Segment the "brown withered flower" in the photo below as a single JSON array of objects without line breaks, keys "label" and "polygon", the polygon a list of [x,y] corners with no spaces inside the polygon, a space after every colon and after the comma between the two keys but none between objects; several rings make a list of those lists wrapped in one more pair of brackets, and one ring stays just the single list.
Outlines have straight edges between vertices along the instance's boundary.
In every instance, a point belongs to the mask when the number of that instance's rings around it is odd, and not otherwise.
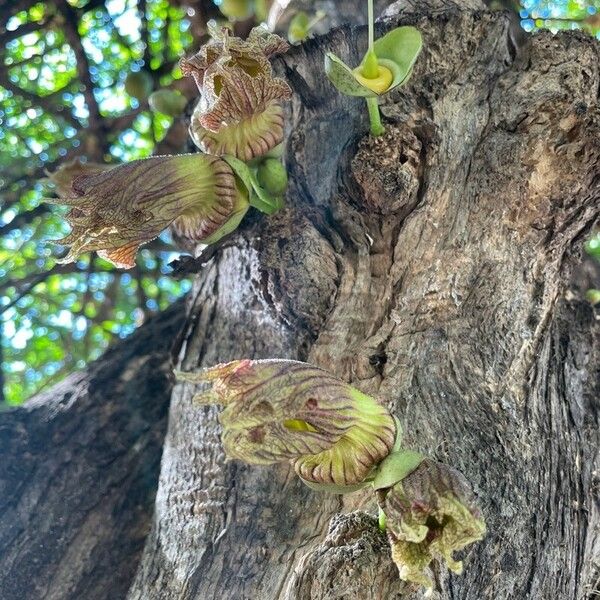
[{"label": "brown withered flower", "polygon": [[486,528],[482,514],[476,505],[475,498],[468,481],[455,469],[425,457],[412,472],[389,488],[378,490],[379,503],[386,516],[386,529],[392,549],[392,557],[398,568],[401,579],[419,584],[431,591],[433,584],[426,570],[433,559],[437,558],[445,561],[449,569],[456,573],[462,573],[462,562],[454,560],[453,553],[484,537]]},{"label": "brown withered flower", "polygon": [[193,77],[201,94],[200,100],[192,116],[190,128],[190,134],[194,142],[203,152],[220,156],[227,154],[246,161],[264,154],[282,142],[284,118],[281,101],[291,98],[291,89],[283,79],[274,77],[269,57],[287,50],[289,46],[285,40],[261,27],[254,28],[246,41],[230,35],[229,30],[213,28],[211,32],[212,38],[198,53],[181,61],[181,68],[184,75]]},{"label": "brown withered flower", "polygon": [[302,362],[286,360],[240,360],[216,366],[198,373],[178,373],[178,378],[192,382],[209,382],[213,387],[193,397],[195,401],[205,404],[219,404],[225,407],[218,418],[223,427],[222,441],[227,455],[254,464],[270,464],[289,460],[298,474],[306,483],[345,487],[361,484],[374,468],[392,449],[397,432],[394,419],[382,404],[321,369]]},{"label": "brown withered flower", "polygon": [[228,164],[217,157],[197,154],[174,156],[158,156],[112,167],[111,169],[77,176],[72,180],[70,193],[58,199],[46,199],[51,203],[68,205],[72,208],[66,217],[72,229],[70,234],[56,243],[70,246],[69,254],[60,262],[72,262],[83,252],[94,251],[118,267],[129,268],[134,266],[136,252],[141,245],[155,238],[170,225],[181,235],[198,242],[212,243],[236,227],[248,208],[248,192],[237,180]]}]

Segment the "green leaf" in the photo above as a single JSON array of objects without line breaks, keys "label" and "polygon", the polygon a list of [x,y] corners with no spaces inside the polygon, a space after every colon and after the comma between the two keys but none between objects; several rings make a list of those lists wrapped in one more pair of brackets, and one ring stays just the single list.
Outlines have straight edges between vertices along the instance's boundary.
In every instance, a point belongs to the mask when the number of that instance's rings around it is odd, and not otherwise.
[{"label": "green leaf", "polygon": [[409,450],[401,450],[390,454],[381,462],[373,481],[373,486],[375,490],[383,489],[391,487],[406,477],[417,468],[424,458],[420,453]]}]

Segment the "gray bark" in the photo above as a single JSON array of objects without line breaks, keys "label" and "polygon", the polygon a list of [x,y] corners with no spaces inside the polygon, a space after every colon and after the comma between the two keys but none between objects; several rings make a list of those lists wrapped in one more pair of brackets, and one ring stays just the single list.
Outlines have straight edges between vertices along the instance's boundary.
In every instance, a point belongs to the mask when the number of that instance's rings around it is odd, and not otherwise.
[{"label": "gray bark", "polygon": [[32,399],[22,407],[0,414],[0,596],[4,600],[55,600],[67,598],[93,600],[125,597],[135,571],[151,522],[170,394],[170,347],[184,321],[184,307],[181,301],[147,324],[127,340],[109,351],[86,371],[74,374],[50,390]]},{"label": "gray bark", "polygon": [[[465,574],[453,577],[435,567],[436,597],[447,599],[590,599],[600,592],[599,412],[600,402],[600,332],[593,308],[581,299],[587,280],[580,269],[582,241],[597,221],[600,207],[599,44],[580,34],[536,34],[525,48],[515,47],[506,15],[475,9],[463,10],[449,2],[415,3],[383,27],[415,23],[426,42],[410,83],[383,101],[388,134],[375,140],[368,137],[366,111],[360,100],[339,96],[322,75],[323,50],[329,48],[355,64],[366,43],[364,30],[344,28],[295,48],[276,64],[296,92],[288,114],[287,165],[291,177],[287,208],[275,217],[248,219],[241,231],[198,272],[190,298],[178,363],[186,371],[236,358],[292,358],[316,363],[387,403],[404,424],[407,445],[459,468],[474,485],[488,524],[488,538],[465,551]],[[342,497],[310,491],[284,465],[258,468],[224,460],[216,409],[191,405],[193,386],[178,384],[173,390],[151,530],[140,559],[138,544],[126,560],[138,567],[127,597],[131,600],[283,599],[304,600],[422,598],[422,591],[400,584],[384,538],[375,530],[373,498],[363,491]],[[83,598],[72,590],[90,589],[74,543],[66,541],[59,569],[71,572],[73,586],[45,597],[32,587],[25,597]],[[99,520],[94,531],[105,556],[127,539]],[[50,533],[34,523],[32,532],[16,531],[12,544],[48,543]],[[60,531],[60,514],[49,509],[48,519]],[[18,504],[25,515],[36,511],[34,504]],[[61,462],[66,473],[77,451]],[[111,598],[124,597],[116,582]],[[72,446],[62,437],[61,453]],[[91,535],[81,525],[80,539]]]}]

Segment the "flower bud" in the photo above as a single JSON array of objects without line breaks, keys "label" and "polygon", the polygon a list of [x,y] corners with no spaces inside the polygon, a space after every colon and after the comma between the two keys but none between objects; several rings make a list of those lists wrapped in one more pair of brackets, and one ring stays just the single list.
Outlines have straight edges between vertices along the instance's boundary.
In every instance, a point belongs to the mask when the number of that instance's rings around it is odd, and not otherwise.
[{"label": "flower bud", "polygon": [[290,21],[287,34],[288,40],[291,44],[300,43],[307,39],[310,31],[310,22],[309,15],[303,11],[298,11]]},{"label": "flower bud", "polygon": [[585,249],[588,254],[597,259],[600,260],[600,232],[596,232],[591,238],[587,240],[584,246]]},{"label": "flower bud", "polygon": [[462,563],[453,559],[453,553],[484,537],[486,530],[484,519],[476,505],[474,495],[468,482],[460,472],[441,463],[425,458],[412,472],[391,487],[378,491],[379,503],[386,516],[386,527],[392,550],[392,558],[398,567],[401,579],[416,583],[430,589],[434,586],[425,571],[434,557],[446,561],[449,569],[456,573],[462,573]]},{"label": "flower bud", "polygon": [[190,127],[190,135],[197,146],[204,152],[219,156],[230,155],[246,162],[267,152],[283,140],[283,110],[279,102],[291,98],[291,90],[285,81],[274,76],[268,58],[274,54],[285,51],[289,46],[283,39],[259,27],[253,29],[246,41],[230,36],[227,29],[217,30],[212,28],[212,40],[195,55],[180,62],[183,74],[194,78],[202,96],[193,114]]},{"label": "flower bud", "polygon": [[128,73],[124,82],[124,86],[127,93],[131,96],[139,100],[146,100],[151,93],[154,85],[152,76],[146,70],[141,70],[139,71],[133,71]]},{"label": "flower bud", "polygon": [[161,89],[154,92],[149,96],[148,101],[150,107],[154,112],[158,112],[169,116],[176,117],[180,116],[183,112],[187,104],[187,100],[183,94],[177,90]]},{"label": "flower bud", "polygon": [[285,191],[287,187],[288,179],[286,168],[277,158],[267,158],[258,166],[257,173],[257,178],[260,185],[270,193],[277,196],[282,195]]},{"label": "flower bud", "polygon": [[50,203],[65,204],[73,208],[66,217],[73,230],[69,235],[56,243],[71,246],[69,253],[61,262],[73,262],[79,254],[88,251],[97,251],[99,255],[119,267],[129,268],[135,265],[135,255],[139,246],[157,237],[164,230],[172,224],[179,234],[197,242],[213,242],[230,230],[233,223],[237,224],[248,207],[248,192],[236,179],[232,170],[226,162],[216,157],[198,154],[175,156],[159,156],[120,165],[99,173],[78,176],[73,180],[70,194],[60,199],[45,199]]},{"label": "flower bud", "polygon": [[586,299],[593,305],[600,304],[600,290],[592,288],[593,289],[588,289],[585,294]]},{"label": "flower bud", "polygon": [[219,418],[223,428],[222,440],[227,456],[255,464],[268,464],[290,460],[300,478],[310,483],[349,486],[361,483],[390,451],[393,446],[396,434],[396,423],[386,408],[377,401],[319,368],[301,362],[285,360],[240,360],[214,367],[197,374],[179,373],[178,378],[193,382],[211,382],[213,387],[195,396],[197,403],[220,404],[225,407]]},{"label": "flower bud", "polygon": [[252,14],[253,11],[252,0],[223,0],[219,5],[219,9],[224,16],[233,20],[247,20]]}]

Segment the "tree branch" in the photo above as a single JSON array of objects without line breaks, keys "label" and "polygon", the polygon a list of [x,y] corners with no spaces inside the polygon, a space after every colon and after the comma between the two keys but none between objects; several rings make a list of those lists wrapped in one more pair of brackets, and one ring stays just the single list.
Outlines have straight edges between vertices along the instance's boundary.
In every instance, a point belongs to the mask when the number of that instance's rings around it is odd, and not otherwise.
[{"label": "tree branch", "polygon": [[1,86],[26,100],[30,101],[33,105],[41,108],[46,112],[51,114],[56,117],[64,120],[74,127],[79,129],[81,124],[69,111],[62,111],[62,105],[56,104],[51,100],[63,94],[66,88],[63,88],[45,96],[41,96],[32,93],[18,86],[8,79],[5,69],[0,69],[0,86]]},{"label": "tree branch", "polygon": [[44,215],[50,212],[49,205],[43,203],[30,210],[22,212],[16,215],[14,219],[8,223],[0,226],[0,236],[4,236],[14,230],[18,229],[34,220],[36,218]]},{"label": "tree branch", "polygon": [[65,36],[76,57],[77,71],[80,82],[83,87],[83,93],[89,113],[89,126],[91,130],[96,131],[100,128],[102,118],[100,112],[99,106],[94,94],[94,85],[91,78],[89,60],[82,43],[78,28],[79,26],[79,20],[77,11],[65,0],[55,0],[57,8],[61,13],[65,19]]}]

